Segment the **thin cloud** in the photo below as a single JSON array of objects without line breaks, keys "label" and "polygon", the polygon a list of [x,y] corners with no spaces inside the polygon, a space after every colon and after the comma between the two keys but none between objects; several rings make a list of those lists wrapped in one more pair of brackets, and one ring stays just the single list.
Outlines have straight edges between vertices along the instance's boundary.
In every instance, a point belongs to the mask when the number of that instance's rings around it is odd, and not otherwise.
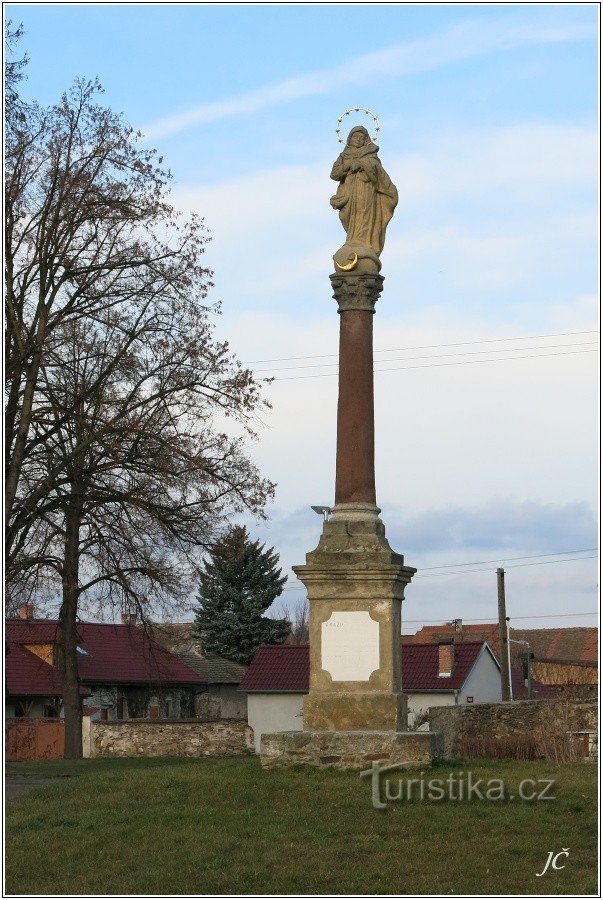
[{"label": "thin cloud", "polygon": [[585,501],[556,504],[533,500],[515,502],[498,499],[476,506],[455,506],[428,509],[413,515],[406,515],[399,509],[390,509],[388,519],[390,539],[397,546],[404,546],[406,553],[439,554],[456,562],[480,560],[479,550],[495,550],[503,558],[523,553],[549,553],[595,547],[597,540],[597,526],[592,507]]},{"label": "thin cloud", "polygon": [[508,24],[502,21],[487,23],[468,21],[432,37],[397,45],[354,58],[332,68],[287,79],[277,84],[266,85],[238,96],[200,105],[182,113],[161,118],[140,129],[147,139],[165,138],[195,126],[242,115],[247,115],[272,106],[326,93],[339,88],[366,83],[369,79],[409,75],[435,69],[474,57],[497,51],[503,52],[531,45],[579,41],[593,38],[592,28],[578,23],[563,27],[543,27],[536,25]]}]

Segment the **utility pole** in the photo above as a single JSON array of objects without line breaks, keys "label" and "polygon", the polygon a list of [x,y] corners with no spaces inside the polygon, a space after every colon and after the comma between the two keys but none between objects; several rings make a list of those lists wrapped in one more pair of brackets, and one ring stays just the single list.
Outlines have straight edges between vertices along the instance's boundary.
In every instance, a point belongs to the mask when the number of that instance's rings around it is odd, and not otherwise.
[{"label": "utility pole", "polygon": [[507,629],[506,604],[505,597],[504,569],[497,568],[498,606],[499,634],[501,675],[502,700],[507,702],[511,700],[511,688],[510,686],[511,678],[509,658],[509,649]]}]

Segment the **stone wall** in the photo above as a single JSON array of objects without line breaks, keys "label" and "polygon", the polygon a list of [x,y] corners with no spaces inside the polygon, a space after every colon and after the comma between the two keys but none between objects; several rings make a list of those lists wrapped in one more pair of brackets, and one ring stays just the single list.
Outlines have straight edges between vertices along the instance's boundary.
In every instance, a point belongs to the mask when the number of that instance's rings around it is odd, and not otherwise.
[{"label": "stone wall", "polygon": [[263,734],[261,740],[261,763],[264,768],[285,768],[298,765],[305,765],[322,768],[351,769],[369,769],[373,761],[379,761],[387,765],[397,765],[410,768],[429,767],[435,759],[442,757],[442,743],[440,735],[429,732],[323,732],[302,731]]},{"label": "stone wall", "polygon": [[220,698],[210,695],[207,691],[198,695],[195,700],[195,713],[196,717],[206,722],[221,720],[221,705]]},{"label": "stone wall", "polygon": [[98,721],[90,722],[90,755],[97,757],[165,757],[169,756],[200,757],[212,757],[253,753],[253,732],[245,722],[234,720],[222,720],[214,722],[201,722],[197,720],[158,720]]},{"label": "stone wall", "polygon": [[536,756],[547,756],[547,749],[559,748],[568,742],[568,733],[584,731],[597,731],[598,703],[594,701],[564,700],[534,700],[505,703],[465,705],[445,707],[430,707],[429,720],[431,730],[442,734],[444,739],[444,757],[449,758],[463,758],[469,743],[477,739],[497,741],[520,739],[531,742]]}]

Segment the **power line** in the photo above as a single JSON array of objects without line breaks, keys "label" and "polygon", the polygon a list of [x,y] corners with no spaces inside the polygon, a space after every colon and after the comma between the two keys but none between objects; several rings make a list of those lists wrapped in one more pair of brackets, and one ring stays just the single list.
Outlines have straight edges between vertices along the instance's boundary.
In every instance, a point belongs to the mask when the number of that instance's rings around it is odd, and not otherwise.
[{"label": "power line", "polygon": [[[569,614],[558,614],[511,616],[508,618],[512,621],[531,619],[553,619],[573,617],[581,617],[598,616],[598,611]],[[441,619],[435,620],[415,620],[405,619],[402,624],[437,624],[446,625],[450,624]],[[499,624],[495,621],[489,621],[482,619],[464,619],[461,621],[465,624],[476,623],[495,626]]]},{"label": "power line", "polygon": [[[564,336],[576,336],[588,334],[599,334],[598,330],[570,332],[535,335],[519,336],[497,339],[482,339],[471,341],[455,342],[432,345],[421,345],[412,347],[377,350],[373,352],[378,353],[403,352],[411,350],[428,349],[435,349],[444,347],[461,346],[490,343],[497,343],[515,340],[522,340],[543,339]],[[280,362],[295,361],[307,359],[326,358],[336,357],[338,354],[318,354],[305,356],[255,360],[244,363],[246,366],[274,362]]]},{"label": "power line", "polygon": [[[456,366],[472,364],[481,364],[497,362],[503,362],[534,358],[541,358],[555,356],[564,356],[582,353],[595,353],[599,351],[595,350],[577,350],[572,351],[548,354],[541,354],[493,359],[489,360],[470,360],[453,362],[429,364],[417,366],[411,366],[399,367],[391,369],[375,370],[375,374],[401,371],[411,369],[417,369],[447,366]],[[339,373],[334,372],[300,376],[274,377],[273,380],[277,382],[288,380],[300,380],[325,377],[336,377]]]},{"label": "power line", "polygon": [[585,548],[585,549],[566,551],[560,551],[552,553],[539,554],[528,556],[522,556],[509,558],[486,560],[457,564],[445,564],[438,566],[423,567],[422,571],[429,570],[447,568],[455,568],[463,566],[508,562],[519,560],[534,559],[539,559],[547,557],[560,556],[564,556],[572,554],[597,552],[597,548]]},{"label": "power line", "polygon": [[[587,548],[580,550],[564,551],[555,553],[499,559],[429,567],[422,568],[421,572],[433,569],[456,568],[474,565],[486,565],[512,562],[516,560],[541,559],[541,562],[520,563],[506,566],[506,568],[511,568],[594,559],[598,556],[597,548]],[[488,572],[492,570],[484,569],[465,569],[455,572],[431,572],[427,574],[417,574],[415,578],[426,577],[441,577],[449,575],[459,575]],[[568,559],[543,559],[543,557],[558,556],[568,556],[583,553],[593,553],[589,556],[572,556]],[[291,585],[284,588],[283,592],[289,590],[307,590],[301,585]]]},{"label": "power line", "polygon": [[[598,553],[590,556],[574,557],[570,559],[546,560],[539,562],[527,563],[523,563],[507,566],[506,568],[526,567],[550,564],[578,561],[597,558]],[[482,569],[473,569],[451,572],[446,572],[430,573],[425,575],[419,574],[415,576],[416,578],[427,577],[438,577],[479,573],[486,573],[492,570],[483,567]]]},{"label": "power line", "polygon": [[[494,353],[515,353],[527,350],[544,350],[564,348],[575,348],[583,346],[593,346],[598,345],[599,341],[585,341],[575,343],[551,345],[543,346],[491,349],[479,351],[464,351],[452,353],[436,354],[431,354],[423,356],[405,357],[399,357],[386,360],[379,360],[379,362],[385,362],[408,361],[426,359],[435,359],[447,357],[478,355],[482,355]],[[337,366],[339,362],[314,364],[298,366],[293,366],[271,369],[263,369],[255,370],[254,374],[259,374],[272,372],[296,370],[304,370],[310,368],[319,368]]]}]

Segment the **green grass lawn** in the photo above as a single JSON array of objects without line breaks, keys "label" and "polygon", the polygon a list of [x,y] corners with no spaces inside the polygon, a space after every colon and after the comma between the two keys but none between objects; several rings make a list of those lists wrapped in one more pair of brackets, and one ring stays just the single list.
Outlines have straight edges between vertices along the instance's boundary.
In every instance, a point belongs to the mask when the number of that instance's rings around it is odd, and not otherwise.
[{"label": "green grass lawn", "polygon": [[[261,893],[376,894],[596,894],[597,886],[596,767],[583,764],[554,765],[541,762],[483,762],[430,769],[427,776],[444,778],[471,769],[475,778],[502,778],[511,793],[522,778],[555,778],[556,801],[392,802],[385,811],[372,808],[369,783],[356,773],[306,769],[263,771],[257,758],[213,759],[126,759],[10,764],[7,770],[20,773],[72,774],[8,804],[6,890],[10,894],[158,894]],[[569,847],[565,868],[539,877],[549,853]]]}]

